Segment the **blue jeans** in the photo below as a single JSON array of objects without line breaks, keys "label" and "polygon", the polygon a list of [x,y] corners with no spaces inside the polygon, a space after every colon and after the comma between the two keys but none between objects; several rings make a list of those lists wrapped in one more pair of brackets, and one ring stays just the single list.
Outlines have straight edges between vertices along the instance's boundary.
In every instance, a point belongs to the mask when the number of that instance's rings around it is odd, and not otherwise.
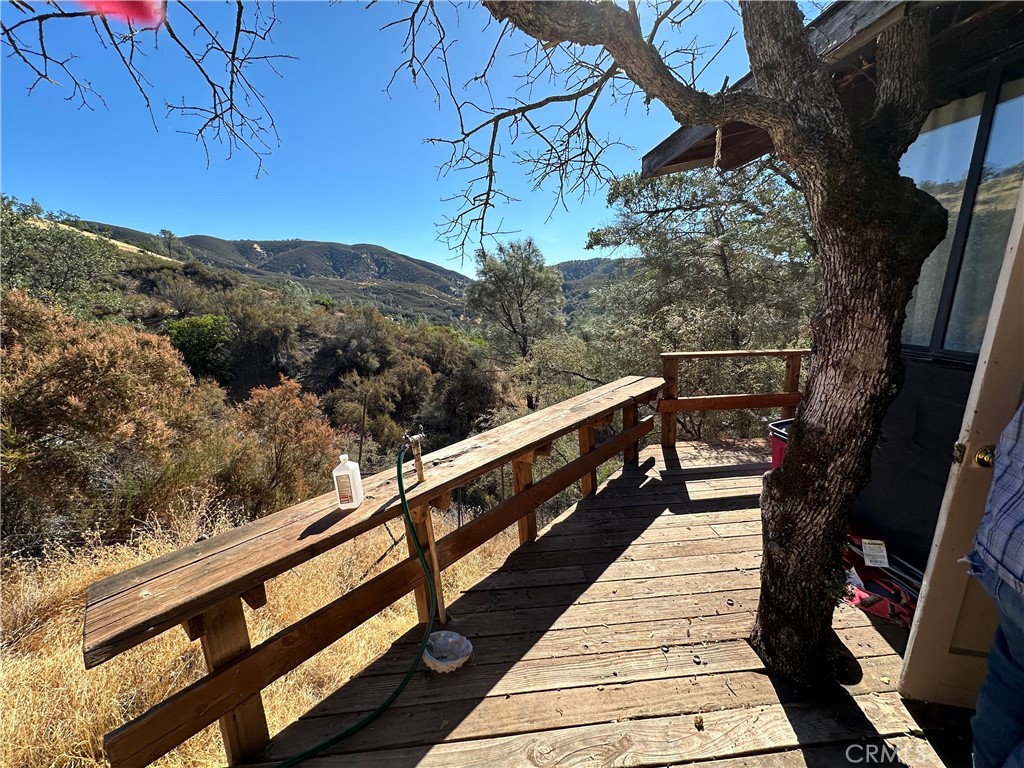
[{"label": "blue jeans", "polygon": [[971,574],[976,577],[995,602],[999,610],[1000,620],[988,658],[988,674],[979,692],[975,715],[972,719],[974,767],[979,768],[1024,768],[1024,598],[1007,582],[1002,579],[980,559],[975,551],[967,559]]}]

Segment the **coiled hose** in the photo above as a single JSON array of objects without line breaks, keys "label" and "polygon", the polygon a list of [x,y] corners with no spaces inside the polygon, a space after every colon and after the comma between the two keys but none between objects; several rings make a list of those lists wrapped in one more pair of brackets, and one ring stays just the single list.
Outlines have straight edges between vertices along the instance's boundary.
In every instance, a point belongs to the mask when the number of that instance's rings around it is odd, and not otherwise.
[{"label": "coiled hose", "polygon": [[[401,682],[383,703],[356,723],[341,733],[296,756],[289,758],[278,764],[275,768],[291,768],[350,737],[372,722],[391,706],[404,689],[415,672],[429,640],[437,605],[436,585],[425,555],[416,535],[410,535],[426,578],[430,602],[427,621],[419,650]],[[400,501],[408,532],[414,531],[413,524],[404,486],[403,471],[405,453],[407,445],[403,444],[399,451],[397,461],[397,478]]]}]

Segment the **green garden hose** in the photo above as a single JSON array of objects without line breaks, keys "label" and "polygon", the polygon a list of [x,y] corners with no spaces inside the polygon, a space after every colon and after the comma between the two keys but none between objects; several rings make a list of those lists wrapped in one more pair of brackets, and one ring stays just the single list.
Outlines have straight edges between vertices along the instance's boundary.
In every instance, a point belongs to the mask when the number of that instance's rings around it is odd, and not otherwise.
[{"label": "green garden hose", "polygon": [[[383,703],[352,726],[341,733],[296,756],[289,758],[278,764],[275,768],[290,768],[316,755],[353,735],[373,721],[391,706],[404,689],[414,674],[424,653],[430,636],[437,605],[436,587],[430,567],[416,535],[410,535],[425,575],[430,599],[428,618],[419,650],[401,682]],[[403,468],[406,446],[404,442],[398,453],[397,466],[397,478],[400,501],[408,532],[414,531],[411,515],[404,487]]]}]

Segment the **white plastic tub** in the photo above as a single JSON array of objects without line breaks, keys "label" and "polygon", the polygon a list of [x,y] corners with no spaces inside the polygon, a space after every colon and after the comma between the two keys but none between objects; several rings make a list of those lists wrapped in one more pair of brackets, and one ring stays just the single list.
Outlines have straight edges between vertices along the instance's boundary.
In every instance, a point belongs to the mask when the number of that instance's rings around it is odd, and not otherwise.
[{"label": "white plastic tub", "polygon": [[468,639],[456,633],[448,631],[437,631],[430,635],[423,654],[424,662],[431,670],[442,673],[449,673],[463,666],[470,658],[473,652],[473,646]]}]

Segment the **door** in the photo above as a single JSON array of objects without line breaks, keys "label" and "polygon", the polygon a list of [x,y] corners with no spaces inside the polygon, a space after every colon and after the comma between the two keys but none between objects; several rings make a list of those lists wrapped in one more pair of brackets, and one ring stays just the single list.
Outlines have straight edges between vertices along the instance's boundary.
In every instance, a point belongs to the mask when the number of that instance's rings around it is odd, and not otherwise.
[{"label": "door", "polygon": [[993,471],[978,463],[975,456],[983,447],[995,445],[1000,433],[1024,398],[1024,207],[1024,188],[1020,189],[1013,224],[998,280],[958,441],[964,446],[962,462],[953,464],[947,482],[899,686],[900,693],[907,698],[973,708],[978,688],[986,672],[986,658],[996,624],[996,609],[960,560],[969,552],[982,515]]}]

